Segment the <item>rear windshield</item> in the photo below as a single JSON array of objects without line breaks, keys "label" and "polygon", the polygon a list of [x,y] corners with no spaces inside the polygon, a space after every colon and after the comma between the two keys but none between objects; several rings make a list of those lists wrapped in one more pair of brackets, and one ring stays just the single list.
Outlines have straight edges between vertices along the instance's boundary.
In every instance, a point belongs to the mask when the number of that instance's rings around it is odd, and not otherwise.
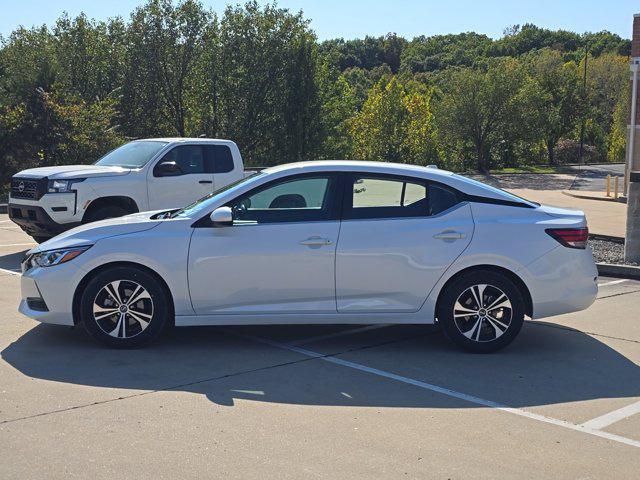
[{"label": "rear windshield", "polygon": [[475,180],[471,178],[455,174],[453,175],[457,178],[467,182],[481,187],[507,200],[515,202],[527,204],[531,206],[538,207],[541,205],[536,202],[532,201],[516,195],[504,190],[479,181]]},{"label": "rear windshield", "polygon": [[125,168],[140,168],[153,158],[168,142],[156,141],[135,141],[123,145],[109,152],[94,164],[104,166],[117,166]]}]

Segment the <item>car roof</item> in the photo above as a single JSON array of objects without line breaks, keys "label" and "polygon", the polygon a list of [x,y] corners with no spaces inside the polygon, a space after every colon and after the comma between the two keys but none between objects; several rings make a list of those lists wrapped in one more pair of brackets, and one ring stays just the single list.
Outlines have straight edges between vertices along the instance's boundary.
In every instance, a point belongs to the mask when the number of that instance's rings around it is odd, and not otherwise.
[{"label": "car roof", "polygon": [[345,160],[317,160],[315,161],[308,161],[285,164],[267,168],[265,172],[270,173],[274,173],[287,170],[293,170],[298,169],[308,171],[351,171],[394,174],[402,175],[421,176],[425,175],[438,177],[454,175],[450,171],[438,169],[436,166],[428,167],[417,165],[369,161]]}]

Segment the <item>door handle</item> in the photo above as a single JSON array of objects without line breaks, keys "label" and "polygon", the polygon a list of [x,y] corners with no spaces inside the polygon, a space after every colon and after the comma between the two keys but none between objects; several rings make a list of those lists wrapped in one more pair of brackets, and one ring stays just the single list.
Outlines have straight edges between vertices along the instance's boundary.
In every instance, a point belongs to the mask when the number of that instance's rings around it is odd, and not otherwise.
[{"label": "door handle", "polygon": [[314,236],[300,242],[299,241],[300,245],[311,246],[324,246],[331,245],[332,241],[329,239],[323,238],[318,236]]},{"label": "door handle", "polygon": [[451,230],[448,230],[441,232],[433,236],[434,239],[438,239],[446,241],[452,241],[460,239],[466,238],[465,234],[461,232]]},{"label": "door handle", "polygon": [[212,180],[201,180],[200,179],[199,184],[211,184],[213,183]]}]

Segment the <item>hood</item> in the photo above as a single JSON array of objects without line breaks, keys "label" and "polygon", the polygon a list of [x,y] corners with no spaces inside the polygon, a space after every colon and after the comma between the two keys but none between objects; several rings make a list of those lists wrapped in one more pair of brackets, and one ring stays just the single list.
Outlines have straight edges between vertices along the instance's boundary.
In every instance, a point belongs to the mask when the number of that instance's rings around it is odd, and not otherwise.
[{"label": "hood", "polygon": [[29,254],[43,251],[76,246],[93,244],[102,239],[144,231],[155,227],[162,222],[159,220],[153,220],[149,217],[161,211],[156,211],[152,212],[144,212],[133,214],[127,216],[94,222],[71,229],[39,245],[28,252]]},{"label": "hood", "polygon": [[68,165],[66,166],[57,166],[33,168],[21,171],[15,176],[35,177],[40,178],[47,177],[50,179],[69,179],[93,177],[110,176],[125,175],[131,172],[131,169],[113,166],[85,165]]}]

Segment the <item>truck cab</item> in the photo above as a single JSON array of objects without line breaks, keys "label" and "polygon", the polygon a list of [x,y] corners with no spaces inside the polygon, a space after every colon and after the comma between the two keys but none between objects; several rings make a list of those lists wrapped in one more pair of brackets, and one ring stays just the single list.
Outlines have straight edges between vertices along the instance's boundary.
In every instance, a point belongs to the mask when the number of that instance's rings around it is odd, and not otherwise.
[{"label": "truck cab", "polygon": [[8,208],[10,219],[40,243],[76,225],[148,210],[172,209],[182,207],[218,189],[243,178],[244,174],[243,162],[237,145],[230,140],[195,138],[160,138],[136,140],[125,144],[108,153],[92,165],[59,166],[35,168],[21,171],[12,177]]}]

